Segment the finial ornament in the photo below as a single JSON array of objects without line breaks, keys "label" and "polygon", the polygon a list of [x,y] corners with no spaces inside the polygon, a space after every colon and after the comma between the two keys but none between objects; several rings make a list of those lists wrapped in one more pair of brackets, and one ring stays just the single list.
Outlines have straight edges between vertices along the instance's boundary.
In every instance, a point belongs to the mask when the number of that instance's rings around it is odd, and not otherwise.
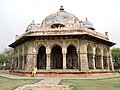
[{"label": "finial ornament", "polygon": [[62,7],[61,5],[59,10],[61,11],[64,11],[63,5]]},{"label": "finial ornament", "polygon": [[32,23],[34,23],[34,20],[32,20]]},{"label": "finial ornament", "polygon": [[34,21],[33,19],[31,25],[35,25]]}]

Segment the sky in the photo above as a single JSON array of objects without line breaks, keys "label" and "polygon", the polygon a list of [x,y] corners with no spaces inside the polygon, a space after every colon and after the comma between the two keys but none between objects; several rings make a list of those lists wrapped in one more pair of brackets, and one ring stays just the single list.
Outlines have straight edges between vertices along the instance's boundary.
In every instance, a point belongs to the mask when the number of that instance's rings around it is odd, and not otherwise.
[{"label": "sky", "polygon": [[58,11],[61,5],[62,5],[65,11],[74,15],[79,18],[79,20],[85,21],[86,16],[90,22],[92,22],[93,25],[96,31],[101,33],[103,34],[106,32],[108,32],[109,40],[116,43],[116,45],[112,47],[119,47],[120,49],[120,0],[0,0],[0,52],[4,50],[6,48],[8,48],[8,45],[15,41],[15,35],[20,35],[25,32],[28,25],[34,20],[36,24],[39,23],[41,24],[42,20],[43,20],[49,15]]}]

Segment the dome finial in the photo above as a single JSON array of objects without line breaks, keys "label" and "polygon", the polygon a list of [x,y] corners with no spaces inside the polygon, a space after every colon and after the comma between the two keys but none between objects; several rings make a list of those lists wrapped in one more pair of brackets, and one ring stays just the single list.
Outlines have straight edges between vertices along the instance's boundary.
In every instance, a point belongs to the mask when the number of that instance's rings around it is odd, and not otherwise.
[{"label": "dome finial", "polygon": [[63,5],[62,7],[61,5],[59,10],[61,11],[64,11]]},{"label": "dome finial", "polygon": [[32,23],[34,23],[34,20],[32,20]]},{"label": "dome finial", "polygon": [[34,21],[33,19],[31,25],[35,25]]}]

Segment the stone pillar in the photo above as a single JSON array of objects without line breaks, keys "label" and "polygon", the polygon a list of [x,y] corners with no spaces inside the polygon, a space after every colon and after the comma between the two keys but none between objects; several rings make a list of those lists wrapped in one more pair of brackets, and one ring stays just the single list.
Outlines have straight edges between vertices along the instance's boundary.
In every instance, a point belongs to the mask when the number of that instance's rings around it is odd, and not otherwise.
[{"label": "stone pillar", "polygon": [[14,62],[15,63],[14,66],[14,70],[17,70],[17,64],[18,60],[17,62],[17,56],[13,59],[15,59]]},{"label": "stone pillar", "polygon": [[32,64],[31,63],[32,55],[28,54],[27,57],[26,70],[28,71],[32,70]]},{"label": "stone pillar", "polygon": [[63,70],[67,69],[66,68],[66,54],[63,54]]},{"label": "stone pillar", "polygon": [[20,56],[18,54],[18,65],[17,70],[21,69],[20,68]]},{"label": "stone pillar", "polygon": [[78,69],[81,70],[81,66],[80,57],[80,49],[78,49]]},{"label": "stone pillar", "polygon": [[24,59],[25,61],[24,56],[23,54],[22,59],[23,59],[22,62],[22,70],[24,70]]},{"label": "stone pillar", "polygon": [[24,70],[25,69],[24,64],[25,66],[24,59],[25,61],[24,53],[25,55],[24,51],[24,47],[23,45],[23,49],[22,52],[23,50],[22,55],[22,60],[23,58],[22,63],[22,70]]},{"label": "stone pillar", "polygon": [[33,67],[37,67],[37,54],[35,52],[33,55]]},{"label": "stone pillar", "polygon": [[32,70],[34,66],[34,60],[35,62],[34,53],[34,47],[33,46],[29,46],[26,58],[26,63],[27,61],[26,66],[26,70],[28,71],[32,71]]},{"label": "stone pillar", "polygon": [[18,47],[17,50],[18,48],[17,57],[17,70],[19,70],[20,64],[20,51]]},{"label": "stone pillar", "polygon": [[104,69],[103,62],[103,55],[101,55],[101,69],[103,70]]},{"label": "stone pillar", "polygon": [[95,47],[93,47],[93,57],[92,61],[93,69],[95,70],[96,69],[95,64]]},{"label": "stone pillar", "polygon": [[108,56],[106,60],[107,64],[107,69],[109,70],[110,69],[109,66],[109,60]]},{"label": "stone pillar", "polygon": [[32,54],[28,53],[26,57],[26,63],[27,61],[26,66],[26,70],[28,71],[32,71],[33,67],[37,66],[36,65],[36,54]]},{"label": "stone pillar", "polygon": [[47,54],[47,58],[46,67],[47,70],[50,70],[50,54]]},{"label": "stone pillar", "polygon": [[88,65],[87,52],[87,46],[84,44],[80,46],[80,54],[81,66],[81,71],[88,71],[89,69]]},{"label": "stone pillar", "polygon": [[109,64],[110,70],[114,71],[114,68],[112,58],[111,51],[109,51],[110,56],[109,59],[110,66]]},{"label": "stone pillar", "polygon": [[[49,70],[51,69],[50,64],[50,51],[51,53],[50,49],[51,50],[49,45],[47,45],[46,50],[47,58],[46,65],[46,69]],[[49,44],[49,43],[48,42],[48,44]]]},{"label": "stone pillar", "polygon": [[63,69],[64,71],[67,67],[66,66],[66,55],[67,51],[65,47],[65,45],[62,49],[63,59]]}]

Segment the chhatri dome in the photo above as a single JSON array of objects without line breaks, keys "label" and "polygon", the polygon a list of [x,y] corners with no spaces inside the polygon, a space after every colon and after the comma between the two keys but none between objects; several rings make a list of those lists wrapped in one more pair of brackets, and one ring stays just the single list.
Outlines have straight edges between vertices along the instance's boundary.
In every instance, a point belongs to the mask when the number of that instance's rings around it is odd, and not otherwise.
[{"label": "chhatri dome", "polygon": [[95,30],[92,23],[91,22],[87,20],[87,17],[84,23],[85,28],[86,28],[90,29]]}]

